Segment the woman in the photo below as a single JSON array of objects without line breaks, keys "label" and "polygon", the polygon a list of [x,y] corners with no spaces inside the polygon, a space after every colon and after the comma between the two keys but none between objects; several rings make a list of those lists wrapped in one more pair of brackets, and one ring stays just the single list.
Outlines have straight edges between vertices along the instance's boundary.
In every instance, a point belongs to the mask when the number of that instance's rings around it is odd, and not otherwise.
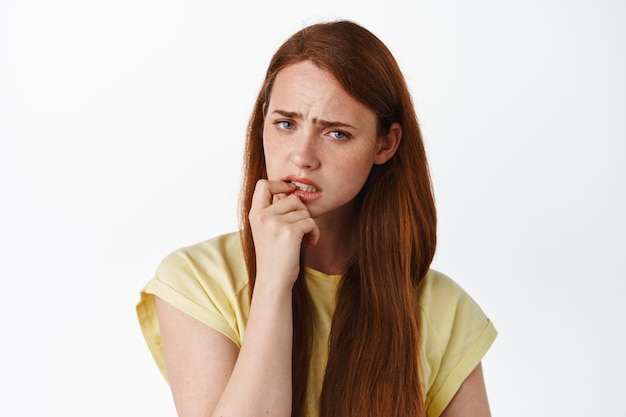
[{"label": "woman", "polygon": [[137,310],[147,342],[171,387],[179,416],[458,416],[489,416],[489,411],[480,362],[496,335],[495,329],[472,299],[447,277],[429,269],[435,250],[436,215],[425,153],[414,109],[403,76],[388,49],[372,33],[350,21],[311,25],[292,36],[274,55],[251,117],[247,141],[241,215],[242,230],[174,252],[166,258],[144,290]]}]

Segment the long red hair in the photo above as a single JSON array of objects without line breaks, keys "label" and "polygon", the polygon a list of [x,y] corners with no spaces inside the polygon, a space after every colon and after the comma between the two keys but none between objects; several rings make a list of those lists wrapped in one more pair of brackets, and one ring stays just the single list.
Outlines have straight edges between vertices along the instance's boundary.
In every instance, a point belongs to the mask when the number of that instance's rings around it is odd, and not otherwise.
[{"label": "long red hair", "polygon": [[[374,34],[349,20],[309,25],[290,37],[273,56],[249,123],[245,159],[241,204],[242,240],[252,294],[256,273],[256,257],[248,215],[256,182],[267,175],[262,140],[264,113],[277,73],[288,65],[307,60],[330,72],[348,93],[374,111],[378,118],[379,134],[386,134],[392,123],[401,123],[403,135],[396,155],[385,164],[373,167],[365,184],[356,199],[353,228],[353,257],[339,284],[329,341],[329,353],[320,402],[320,415],[324,417],[374,416],[379,417],[400,416],[413,417],[425,415],[420,370],[420,325],[416,297],[417,286],[429,268],[436,248],[436,214],[425,150],[411,97],[402,73],[388,48]],[[293,291],[294,334],[293,357],[293,416],[304,417],[306,413],[306,394],[313,329],[309,295],[301,272]]]}]

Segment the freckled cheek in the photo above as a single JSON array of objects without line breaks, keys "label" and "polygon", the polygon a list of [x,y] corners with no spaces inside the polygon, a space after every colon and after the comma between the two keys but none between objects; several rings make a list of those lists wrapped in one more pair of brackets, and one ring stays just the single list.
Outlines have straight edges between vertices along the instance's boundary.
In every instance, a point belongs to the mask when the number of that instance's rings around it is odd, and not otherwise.
[{"label": "freckled cheek", "polygon": [[343,178],[342,182],[343,184],[343,194],[352,198],[358,194],[366,181],[372,166],[366,165],[362,165],[360,166],[354,166],[337,175],[337,177]]},{"label": "freckled cheek", "polygon": [[278,179],[280,173],[275,171],[281,166],[280,157],[280,147],[276,143],[270,139],[263,139],[263,146],[265,158],[266,168],[267,174],[269,179]]}]

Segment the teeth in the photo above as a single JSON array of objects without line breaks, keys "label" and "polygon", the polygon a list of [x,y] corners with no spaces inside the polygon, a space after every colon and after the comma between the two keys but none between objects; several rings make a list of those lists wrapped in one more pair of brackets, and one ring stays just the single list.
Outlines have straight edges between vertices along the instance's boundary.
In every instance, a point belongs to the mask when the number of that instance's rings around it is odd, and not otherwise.
[{"label": "teeth", "polygon": [[291,181],[291,183],[295,185],[298,190],[306,192],[317,192],[317,189],[314,187],[307,184],[302,183],[295,181]]}]

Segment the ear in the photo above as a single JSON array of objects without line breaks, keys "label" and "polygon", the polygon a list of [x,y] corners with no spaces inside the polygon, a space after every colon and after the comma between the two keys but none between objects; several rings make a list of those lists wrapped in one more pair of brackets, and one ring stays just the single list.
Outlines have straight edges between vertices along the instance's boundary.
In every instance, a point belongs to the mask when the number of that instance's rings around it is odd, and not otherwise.
[{"label": "ear", "polygon": [[381,165],[390,160],[395,154],[402,138],[402,127],[398,122],[392,124],[387,134],[378,138],[378,149],[374,157],[374,164]]}]

